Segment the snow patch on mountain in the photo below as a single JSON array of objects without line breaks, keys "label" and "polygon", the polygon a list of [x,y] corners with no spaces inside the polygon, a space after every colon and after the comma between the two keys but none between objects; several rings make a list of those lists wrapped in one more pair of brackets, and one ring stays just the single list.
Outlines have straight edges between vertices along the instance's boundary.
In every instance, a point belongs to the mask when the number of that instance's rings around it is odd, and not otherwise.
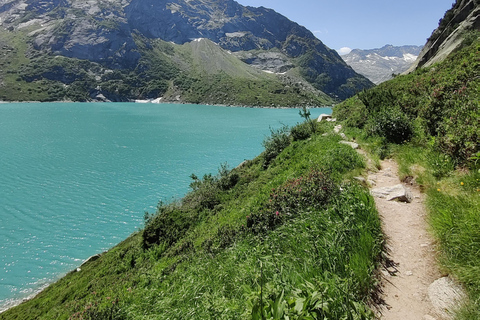
[{"label": "snow patch on mountain", "polygon": [[392,78],[393,74],[398,74],[403,72],[409,68],[416,60],[422,48],[421,46],[397,46],[387,45],[381,48],[368,50],[353,49],[349,54],[341,56],[347,64],[351,66],[355,71],[365,76],[376,84],[386,81]]}]

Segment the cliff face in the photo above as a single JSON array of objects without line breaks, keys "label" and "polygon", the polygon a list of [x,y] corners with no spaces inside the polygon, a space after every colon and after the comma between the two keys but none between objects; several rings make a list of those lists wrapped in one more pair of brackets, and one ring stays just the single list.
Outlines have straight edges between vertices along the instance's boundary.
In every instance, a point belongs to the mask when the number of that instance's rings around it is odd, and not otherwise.
[{"label": "cliff face", "polygon": [[458,0],[453,5],[451,9],[447,11],[444,17],[440,20],[439,27],[433,32],[420,54],[417,60],[407,72],[411,72],[418,68],[425,66],[429,66],[437,62],[443,61],[448,55],[463,43],[465,36],[465,32],[472,30],[480,30],[480,0]]},{"label": "cliff face", "polygon": [[272,64],[278,65],[279,54],[282,61],[282,73],[296,67],[302,76],[316,88],[337,99],[347,98],[359,90],[370,87],[372,83],[345,64],[335,51],[328,48],[308,30],[272,10],[264,8],[245,7],[232,0],[177,0],[165,1],[151,0],[91,1],[69,0],[0,0],[0,22],[3,27],[13,33],[23,31],[28,33],[31,45],[28,55],[35,56],[38,52],[92,61],[114,69],[135,69],[144,54],[138,46],[138,37],[148,42],[158,39],[177,44],[183,44],[199,38],[206,38],[219,45],[222,49],[236,53],[244,62],[262,70],[271,71]]}]

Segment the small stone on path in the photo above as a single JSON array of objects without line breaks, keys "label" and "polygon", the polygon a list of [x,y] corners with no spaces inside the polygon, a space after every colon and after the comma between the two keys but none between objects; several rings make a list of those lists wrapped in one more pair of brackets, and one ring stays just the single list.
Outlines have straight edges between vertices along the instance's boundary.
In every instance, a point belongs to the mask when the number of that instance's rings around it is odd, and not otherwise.
[{"label": "small stone on path", "polygon": [[345,141],[341,140],[343,141],[338,142],[342,144],[348,145],[354,149],[358,149],[359,147],[359,145],[358,144],[353,142]]},{"label": "small stone on path", "polygon": [[411,203],[412,199],[412,195],[409,189],[405,188],[402,184],[398,184],[390,187],[382,187],[371,189],[371,194],[375,197],[385,199],[389,201],[396,200],[403,202]]}]

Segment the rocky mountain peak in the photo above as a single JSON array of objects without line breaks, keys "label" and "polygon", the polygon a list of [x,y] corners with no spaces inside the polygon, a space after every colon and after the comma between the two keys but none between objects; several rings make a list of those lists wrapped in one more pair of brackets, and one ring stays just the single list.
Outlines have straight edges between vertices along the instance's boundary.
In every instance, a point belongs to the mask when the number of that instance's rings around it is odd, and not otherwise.
[{"label": "rocky mountain peak", "polygon": [[151,47],[148,43],[160,40],[180,45],[202,38],[208,39],[219,45],[222,49],[235,53],[245,63],[255,63],[254,67],[265,71],[297,69],[300,75],[317,89],[323,91],[333,98],[342,100],[371,85],[370,81],[357,73],[343,61],[335,51],[328,48],[308,30],[271,9],[242,6],[234,0],[95,0],[0,0],[0,25],[12,32],[26,32],[30,40],[31,50],[28,54],[35,57],[39,53],[91,61],[109,68],[135,70],[144,55],[138,41],[145,43],[146,48]]},{"label": "rocky mountain peak", "polygon": [[376,84],[386,81],[392,78],[393,74],[398,74],[407,70],[416,60],[423,46],[408,45],[402,46],[385,45],[381,48],[367,50],[357,49],[352,50],[350,53],[342,56],[345,62],[353,68],[357,72],[365,76]]}]

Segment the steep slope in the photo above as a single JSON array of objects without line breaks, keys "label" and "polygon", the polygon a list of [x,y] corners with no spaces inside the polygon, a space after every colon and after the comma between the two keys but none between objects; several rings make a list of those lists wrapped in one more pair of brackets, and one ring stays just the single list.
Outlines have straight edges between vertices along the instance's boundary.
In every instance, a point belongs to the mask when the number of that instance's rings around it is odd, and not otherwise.
[{"label": "steep slope", "polygon": [[355,319],[366,320],[373,316],[367,303],[375,284],[371,277],[380,255],[382,239],[377,211],[367,189],[357,184],[351,177],[365,165],[362,159],[351,147],[339,143],[340,135],[321,135],[327,130],[332,131],[333,124],[304,123],[290,132],[283,130],[277,131],[267,140],[265,153],[230,171],[223,166],[217,175],[205,175],[202,179],[192,175],[191,192],[183,199],[170,204],[159,203],[156,215],[146,214],[144,228],[107,252],[95,257],[47,288],[36,297],[0,314],[0,319],[260,319],[299,319],[306,318]]},{"label": "steep slope", "polygon": [[425,66],[430,66],[437,62],[443,61],[448,55],[461,46],[465,38],[465,33],[471,30],[480,30],[480,0],[461,0],[454,3],[451,9],[447,11],[444,17],[440,20],[438,28],[434,30],[420,54],[417,60],[407,72],[411,72],[416,69]]},{"label": "steep slope", "polygon": [[[248,52],[252,50],[281,53],[289,69],[296,69],[292,74],[309,82],[318,90],[325,92],[333,99],[343,99],[360,90],[372,86],[371,82],[354,72],[334,51],[329,49],[309,31],[272,10],[261,8],[244,7],[233,1],[201,0],[193,1],[173,0],[169,2],[149,0],[124,0],[120,2],[103,1],[57,0],[39,1],[1,0],[0,5],[0,24],[4,27],[7,38],[22,38],[27,47],[16,53],[29,59],[42,57],[46,59],[60,56],[89,62],[101,66],[81,70],[100,78],[110,70],[120,71],[124,77],[137,78],[133,83],[142,83],[140,73],[145,71],[142,63],[157,40],[183,45],[200,38],[209,39],[228,52]],[[120,99],[142,98],[138,90],[102,94]],[[176,76],[175,72],[167,76],[156,77],[155,82],[162,82],[162,87]],[[183,68],[177,63],[182,58],[172,57],[168,64],[167,69]],[[264,64],[255,64],[256,68],[269,71],[268,61]],[[51,69],[58,71],[63,68],[50,61]],[[21,44],[13,40],[8,46],[16,48]],[[45,79],[39,76],[23,80],[31,81]],[[69,85],[62,77],[53,80]],[[7,71],[18,72],[13,65]],[[92,87],[105,87],[101,82]],[[83,93],[87,96],[92,96],[92,92]],[[18,95],[7,99],[22,98]],[[252,60],[244,59],[247,64]],[[113,80],[124,80],[117,77]]]},{"label": "steep slope", "polygon": [[421,46],[397,46],[387,45],[381,48],[368,50],[354,49],[348,54],[342,56],[345,62],[353,68],[357,72],[365,76],[374,83],[377,84],[388,80],[392,78],[394,74],[399,74],[407,70],[416,60],[422,48]]}]

